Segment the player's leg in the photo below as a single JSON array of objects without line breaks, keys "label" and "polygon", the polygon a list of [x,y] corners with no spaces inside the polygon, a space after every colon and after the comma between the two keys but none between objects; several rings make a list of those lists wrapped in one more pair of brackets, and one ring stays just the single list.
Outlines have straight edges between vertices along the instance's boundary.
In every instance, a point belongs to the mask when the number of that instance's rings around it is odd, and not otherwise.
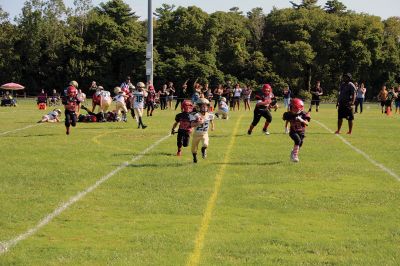
[{"label": "player's leg", "polygon": [[191,150],[193,157],[193,162],[196,163],[197,163],[197,155],[198,145],[200,142],[202,138],[202,136],[197,134],[194,134],[193,136]]},{"label": "player's leg", "polygon": [[289,135],[294,142],[293,151],[292,149],[291,156],[291,160],[294,162],[299,162],[299,160],[298,156],[300,147],[302,143],[302,139],[298,133],[292,131]]},{"label": "player's leg", "polygon": [[263,129],[262,129],[265,134],[267,135],[271,134],[268,131],[268,127],[272,121],[272,116],[269,110],[268,109],[264,109],[266,110],[263,110],[263,114],[262,115],[266,120],[265,124],[264,125]]},{"label": "player's leg", "polygon": [[207,156],[207,150],[206,152],[209,142],[209,140],[208,133],[205,133],[202,138],[202,141],[203,143],[201,151],[202,151],[202,157],[204,160]]},{"label": "player's leg", "polygon": [[260,120],[262,115],[261,116],[260,110],[256,108],[254,111],[254,115],[252,123],[251,123],[249,128],[248,130],[248,134],[251,135],[253,128],[257,125]]}]

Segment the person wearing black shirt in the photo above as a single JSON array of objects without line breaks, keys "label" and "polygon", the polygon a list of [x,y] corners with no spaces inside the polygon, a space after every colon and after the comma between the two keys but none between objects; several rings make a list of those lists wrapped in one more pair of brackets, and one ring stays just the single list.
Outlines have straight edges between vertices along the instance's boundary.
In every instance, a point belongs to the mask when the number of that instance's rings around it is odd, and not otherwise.
[{"label": "person wearing black shirt", "polygon": [[323,95],[323,91],[320,85],[320,81],[317,81],[315,87],[310,90],[312,91],[310,91],[312,95],[311,103],[310,107],[308,111],[311,112],[312,110],[312,106],[315,105],[316,105],[316,112],[318,112],[320,101],[320,96]]},{"label": "person wearing black shirt", "polygon": [[344,74],[342,79],[343,81],[340,87],[339,91],[339,95],[336,107],[338,108],[338,115],[337,130],[334,134],[340,134],[342,123],[344,118],[348,120],[348,125],[349,129],[347,134],[352,134],[353,123],[354,117],[352,105],[353,107],[355,102],[356,96],[356,88],[352,81],[352,77],[350,73],[346,73],[348,74]]}]

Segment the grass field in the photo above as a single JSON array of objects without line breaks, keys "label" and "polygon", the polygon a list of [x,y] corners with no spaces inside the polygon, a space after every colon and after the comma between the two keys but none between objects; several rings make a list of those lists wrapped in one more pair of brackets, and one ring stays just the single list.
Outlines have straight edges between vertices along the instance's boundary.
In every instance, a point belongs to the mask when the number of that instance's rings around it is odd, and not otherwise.
[{"label": "grass field", "polygon": [[[400,115],[386,116],[381,114],[377,104],[367,104],[364,113],[356,116],[353,135],[334,135],[337,115],[334,105],[322,105],[319,113],[312,112],[312,118],[300,156],[300,164],[288,161],[293,142],[284,132],[281,109],[274,113],[269,136],[263,135],[259,124],[250,137],[246,132],[252,118],[252,112],[231,112],[230,120],[216,120],[216,131],[210,132],[209,157],[193,165],[189,147],[185,149],[182,157],[176,157],[176,136],[168,136],[177,112],[156,110],[154,117],[143,117],[148,129],[138,129],[132,118],[126,123],[81,123],[66,137],[63,123],[53,124],[35,124],[46,111],[37,110],[33,100],[21,100],[18,107],[0,107],[0,243],[0,265],[299,265],[400,265],[400,178],[399,149]],[[344,122],[344,133],[348,125]]]}]

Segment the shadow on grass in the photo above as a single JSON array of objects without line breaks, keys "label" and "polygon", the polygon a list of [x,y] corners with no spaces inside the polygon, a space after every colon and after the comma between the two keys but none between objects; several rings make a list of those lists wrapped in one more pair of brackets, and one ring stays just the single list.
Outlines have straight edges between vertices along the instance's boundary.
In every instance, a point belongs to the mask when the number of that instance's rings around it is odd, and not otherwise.
[{"label": "shadow on grass", "polygon": [[49,133],[47,134],[40,134],[32,135],[28,135],[20,136],[25,138],[30,137],[40,137],[55,136],[60,134]]},{"label": "shadow on grass", "polygon": [[243,162],[232,162],[222,163],[224,162],[213,163],[216,165],[228,165],[241,166],[245,165],[246,166],[265,166],[278,165],[283,163],[283,161],[276,161],[274,162],[265,162],[261,163]]},{"label": "shadow on grass", "polygon": [[176,168],[181,167],[185,167],[189,165],[193,165],[193,163],[188,161],[188,162],[171,163],[159,164],[154,163],[136,164],[132,164],[128,165],[128,167],[137,168],[149,168],[164,167],[162,168],[170,167],[174,167]]},{"label": "shadow on grass", "polygon": [[[176,154],[174,153],[160,152],[157,152],[153,153],[148,153],[141,155],[144,156],[153,156],[157,155],[162,156],[167,156],[176,157]],[[138,156],[141,154],[139,153],[115,153],[112,155],[116,157],[123,156],[131,156],[133,157]]]}]

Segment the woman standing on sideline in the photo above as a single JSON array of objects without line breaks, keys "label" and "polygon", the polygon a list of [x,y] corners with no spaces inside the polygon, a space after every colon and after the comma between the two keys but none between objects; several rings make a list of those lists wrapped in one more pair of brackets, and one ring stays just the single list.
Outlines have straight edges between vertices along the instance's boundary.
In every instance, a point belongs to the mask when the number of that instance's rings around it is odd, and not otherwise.
[{"label": "woman standing on sideline", "polygon": [[283,90],[284,106],[287,111],[289,111],[289,107],[291,100],[291,92],[292,94],[291,90],[290,90],[288,85],[285,85],[284,89]]},{"label": "woman standing on sideline", "polygon": [[161,110],[163,110],[167,108],[167,96],[168,98],[167,84],[163,84],[162,87],[163,88],[159,91],[160,105]]},{"label": "woman standing on sideline", "polygon": [[363,81],[357,89],[356,96],[355,109],[355,113],[358,113],[358,104],[360,107],[360,114],[362,113],[363,109],[363,104],[365,97],[366,89],[364,84]]},{"label": "woman standing on sideline", "polygon": [[168,107],[171,111],[172,109],[172,102],[174,97],[175,89],[173,83],[174,82],[168,82],[167,92],[168,92],[167,102],[168,106],[167,109]]},{"label": "woman standing on sideline", "polygon": [[245,110],[251,110],[250,106],[250,102],[252,91],[251,87],[249,86],[251,85],[247,86],[245,85],[244,89],[242,95],[243,93],[243,100],[245,108]]}]

